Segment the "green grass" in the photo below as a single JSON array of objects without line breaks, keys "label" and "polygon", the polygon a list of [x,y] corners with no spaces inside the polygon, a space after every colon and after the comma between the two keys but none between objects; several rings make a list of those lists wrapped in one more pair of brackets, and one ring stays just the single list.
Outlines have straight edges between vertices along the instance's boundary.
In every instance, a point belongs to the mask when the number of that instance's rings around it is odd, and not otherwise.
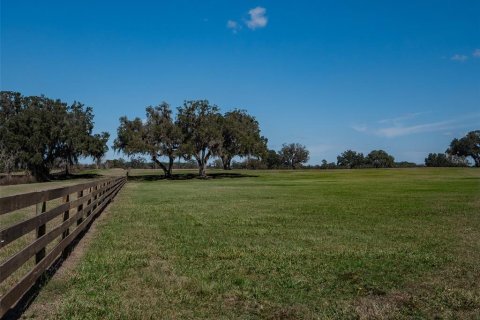
[{"label": "green grass", "polygon": [[66,276],[55,277],[45,286],[27,317],[67,319],[158,319],[166,318],[245,319],[270,318],[276,319],[349,318],[479,318],[480,311],[480,169],[425,169],[390,170],[282,171],[274,172],[236,171],[256,177],[168,181],[134,181],[127,184],[111,206],[107,218],[101,221],[84,255]]}]

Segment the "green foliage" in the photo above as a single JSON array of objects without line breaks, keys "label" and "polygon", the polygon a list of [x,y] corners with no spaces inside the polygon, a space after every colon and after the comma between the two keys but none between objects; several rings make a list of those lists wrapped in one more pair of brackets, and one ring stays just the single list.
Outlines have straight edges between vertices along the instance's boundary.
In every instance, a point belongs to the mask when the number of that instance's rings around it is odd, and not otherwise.
[{"label": "green foliage", "polygon": [[1,137],[0,148],[6,172],[12,169],[12,165],[28,169],[38,181],[48,180],[51,167],[61,158],[67,165],[76,164],[80,156],[89,156],[98,157],[104,154],[107,150],[105,137],[108,141],[108,133],[92,136],[93,124],[93,110],[89,107],[85,108],[83,104],[76,102],[69,106],[62,101],[50,99],[44,96],[35,96],[25,97],[16,92],[1,91],[0,128]]},{"label": "green foliage", "polygon": [[[146,120],[144,124],[138,117],[130,121],[127,117],[120,117],[120,125],[117,131],[117,137],[114,142],[114,150],[120,150],[130,156],[137,154],[149,155],[154,162],[162,168],[166,176],[171,176],[174,160],[179,154],[179,149],[182,138],[180,128],[174,123],[170,106],[164,102],[155,107],[150,106],[146,108]],[[167,157],[169,161],[167,166],[158,159],[161,157]]]},{"label": "green foliage", "polygon": [[395,166],[395,164],[394,157],[390,155],[386,152],[383,150],[372,150],[367,156],[365,160],[365,162],[375,168],[391,168]]},{"label": "green foliage", "polygon": [[439,153],[430,153],[425,160],[425,165],[428,167],[464,167],[468,165],[468,162],[466,162],[465,158]]},{"label": "green foliage", "polygon": [[225,113],[225,114],[222,120],[222,128],[223,142],[219,152],[219,155],[223,163],[223,168],[227,170],[231,169],[231,162],[234,156],[242,157],[251,156],[261,157],[265,155],[267,148],[267,139],[261,135],[258,121],[244,110],[235,109],[235,110]]},{"label": "green foliage", "polygon": [[469,157],[473,158],[476,167],[480,167],[480,130],[476,130],[470,132],[466,134],[466,136],[459,139],[456,138],[452,140],[450,146],[446,151],[448,154],[463,157]]},{"label": "green foliage", "polygon": [[289,144],[283,144],[279,154],[283,164],[293,169],[297,168],[309,160],[309,152],[304,145],[297,143],[293,143]]},{"label": "green foliage", "polygon": [[363,154],[352,150],[346,150],[346,151],[341,154],[342,155],[337,156],[337,164],[339,167],[351,169],[361,167],[365,165],[365,158]]},{"label": "green foliage", "polygon": [[180,148],[182,153],[186,159],[193,157],[197,161],[199,168],[199,174],[202,178],[206,176],[206,166],[210,157],[219,155],[223,143],[222,126],[222,117],[217,106],[209,104],[208,100],[195,100],[193,101],[186,101],[183,106],[178,108],[177,120],[177,124],[180,129],[183,136],[183,140]]},{"label": "green foliage", "polygon": [[268,169],[277,169],[281,168],[283,164],[281,155],[274,150],[268,150],[266,155],[263,159],[263,160],[265,164]]}]

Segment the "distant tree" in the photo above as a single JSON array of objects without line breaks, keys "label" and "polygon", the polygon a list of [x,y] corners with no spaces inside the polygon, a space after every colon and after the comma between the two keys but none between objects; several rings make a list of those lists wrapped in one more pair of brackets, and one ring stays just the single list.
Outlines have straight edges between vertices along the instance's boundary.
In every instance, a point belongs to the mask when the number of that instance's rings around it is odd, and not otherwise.
[{"label": "distant tree", "polygon": [[289,144],[283,144],[279,154],[281,157],[283,163],[293,169],[297,168],[299,166],[304,163],[306,163],[309,159],[309,152],[304,145],[297,143],[293,143]]},{"label": "distant tree", "polygon": [[191,157],[195,158],[198,164],[200,177],[206,177],[206,166],[209,159],[213,156],[219,155],[223,143],[222,126],[222,121],[218,106],[209,104],[208,100],[196,100],[194,101],[186,101],[183,106],[178,108],[177,123],[183,136],[181,151],[186,159]]},{"label": "distant tree", "polygon": [[334,162],[328,163],[327,160],[323,159],[321,162],[320,168],[323,169],[334,169],[336,168],[336,164]]},{"label": "distant tree", "polygon": [[372,150],[367,156],[365,160],[366,163],[376,168],[390,168],[394,167],[395,162],[394,161],[394,157],[390,155],[386,152],[383,150]]},{"label": "distant tree", "polygon": [[469,164],[468,163],[464,157],[453,156],[451,155],[440,153],[430,153],[425,160],[425,165],[428,167],[461,167],[466,166]]},{"label": "distant tree", "polygon": [[14,170],[19,163],[18,155],[22,146],[19,138],[16,133],[16,124],[15,120],[24,108],[24,99],[19,92],[2,91],[0,97],[0,171],[9,174]]},{"label": "distant tree", "polygon": [[[144,124],[139,117],[129,121],[127,117],[120,117],[120,125],[117,131],[117,137],[114,142],[114,150],[120,150],[130,156],[136,154],[140,154],[149,155],[154,163],[158,165],[164,172],[165,176],[170,177],[172,173],[173,164],[175,159],[179,154],[179,149],[181,141],[181,135],[180,128],[173,122],[171,109],[167,103],[163,103],[158,106],[146,108],[146,114],[147,118]],[[167,167],[158,159],[163,156],[167,157],[169,160]]]},{"label": "distant tree", "polygon": [[274,150],[268,150],[265,157],[264,156],[263,161],[268,169],[277,169],[281,167],[283,163],[282,162],[282,157]]},{"label": "distant tree", "polygon": [[210,168],[221,169],[223,168],[223,163],[221,159],[215,159],[214,161],[209,164],[209,166]]},{"label": "distant tree", "polygon": [[235,109],[235,110],[225,113],[222,123],[222,131],[223,141],[219,153],[221,159],[223,163],[223,168],[227,170],[231,169],[231,162],[234,156],[242,157],[253,156],[260,157],[264,155],[266,151],[266,139],[260,135],[260,130],[258,122],[254,117],[250,115],[244,110]]},{"label": "distant tree", "polygon": [[83,104],[76,102],[69,106],[63,101],[50,99],[44,96],[36,96],[24,97],[19,92],[1,91],[0,124],[0,154],[7,171],[16,166],[25,168],[39,181],[44,181],[49,179],[51,168],[60,163],[64,163],[68,174],[68,166],[78,163],[78,158],[89,155],[88,142],[92,139],[93,121],[93,111],[91,107],[84,108]]},{"label": "distant tree", "polygon": [[395,163],[395,167],[400,168],[411,168],[419,166],[416,163],[404,161],[400,161],[402,162],[397,162]]},{"label": "distant tree", "polygon": [[341,155],[337,156],[337,165],[340,167],[347,168],[351,168],[349,169],[361,167],[365,164],[365,158],[363,154],[362,153],[358,153],[355,151],[349,150],[344,151]]},{"label": "distant tree", "polygon": [[464,157],[471,157],[474,161],[475,167],[480,167],[480,130],[477,130],[469,132],[465,136],[459,139],[456,138],[452,140],[450,146],[447,150],[446,153],[457,156]]},{"label": "distant tree", "polygon": [[152,151],[152,160],[165,170],[165,167],[158,161],[157,156],[166,156],[168,159],[168,165],[166,169],[166,175],[171,177],[174,160],[177,157],[181,155],[179,150],[182,140],[182,136],[180,128],[176,124],[173,119],[171,110],[169,105],[165,102],[156,107],[147,107],[147,120],[145,125],[147,134],[147,142],[150,146]]},{"label": "distant tree", "polygon": [[104,157],[108,150],[109,149],[107,143],[109,139],[110,135],[110,134],[106,132],[102,132],[101,134],[95,134],[89,139],[88,146],[87,155],[92,157],[95,161],[96,167],[98,169],[103,157]]}]

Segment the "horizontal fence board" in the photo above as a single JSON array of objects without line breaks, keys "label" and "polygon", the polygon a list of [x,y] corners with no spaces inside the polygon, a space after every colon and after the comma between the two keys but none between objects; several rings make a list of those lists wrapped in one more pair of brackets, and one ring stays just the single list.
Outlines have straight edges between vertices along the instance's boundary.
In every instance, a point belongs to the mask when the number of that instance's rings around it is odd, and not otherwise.
[{"label": "horizontal fence board", "polygon": [[[29,259],[52,241],[58,237],[68,228],[80,217],[86,213],[93,208],[93,207],[98,201],[92,203],[86,207],[81,211],[76,213],[74,217],[69,219],[47,233],[33,242],[16,254],[11,257],[6,261],[2,264],[0,264],[0,283],[4,280],[15,271]],[[116,189],[111,189],[113,190],[109,190],[107,196],[113,193]]]},{"label": "horizontal fence board", "polygon": [[[58,188],[24,194],[15,195],[6,197],[0,198],[0,215],[4,214],[27,207],[34,205],[40,202],[47,201],[59,198],[67,194],[69,194],[90,188],[99,184],[99,183],[112,181],[112,180],[108,179],[103,180],[90,182],[77,185]],[[123,177],[112,179],[115,181],[121,179]]]},{"label": "horizontal fence board", "polygon": [[83,197],[67,203],[62,204],[44,213],[35,216],[17,223],[0,231],[0,248],[20,237],[33,230],[39,226],[44,224],[61,214],[65,211],[76,207],[80,204],[85,202],[102,191],[106,190],[107,186],[105,186],[100,189],[94,193],[88,194]]},{"label": "horizontal fence board", "polygon": [[[60,236],[63,238],[15,285],[6,292],[0,299],[0,319],[24,295],[39,278],[60,256],[71,243],[108,204],[116,195],[127,181],[125,177],[102,180],[68,187],[49,190],[47,194],[43,192],[0,198],[0,207],[7,203],[5,199],[11,200],[15,204],[8,204],[6,209],[2,208],[1,214],[33,205],[45,201],[66,196],[75,192],[79,192],[93,187],[92,192],[74,201],[65,203],[32,219],[27,219],[28,224],[23,225],[19,223],[1,231],[2,236],[10,242],[29,231],[23,230],[32,230],[71,209],[82,206],[81,210],[66,219],[56,227],[40,237],[9,258],[0,265],[0,282],[2,282],[38,252]],[[66,233],[82,216],[83,220],[70,233]],[[31,200],[25,200],[30,194]],[[32,202],[34,198],[36,202]]]}]

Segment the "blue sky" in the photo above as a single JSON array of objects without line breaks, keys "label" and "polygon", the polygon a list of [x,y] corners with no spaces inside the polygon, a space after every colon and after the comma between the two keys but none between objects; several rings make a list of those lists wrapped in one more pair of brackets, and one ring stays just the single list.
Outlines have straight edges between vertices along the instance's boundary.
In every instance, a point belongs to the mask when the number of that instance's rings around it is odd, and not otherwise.
[{"label": "blue sky", "polygon": [[315,164],[324,159],[335,161],[338,154],[349,148],[366,153],[373,149],[383,149],[394,155],[397,161],[421,162],[429,152],[444,152],[452,138],[480,127],[480,1],[144,1],[37,1],[1,0],[1,67],[0,72],[1,90],[15,90],[27,95],[44,95],[69,102],[80,101],[94,108],[96,131],[109,131],[114,139],[121,115],[144,117],[145,107],[167,101],[175,108],[185,100],[207,98],[225,111],[237,107],[246,109],[258,119],[271,148],[278,149],[286,142],[298,142],[306,145],[311,152],[310,163]]}]

